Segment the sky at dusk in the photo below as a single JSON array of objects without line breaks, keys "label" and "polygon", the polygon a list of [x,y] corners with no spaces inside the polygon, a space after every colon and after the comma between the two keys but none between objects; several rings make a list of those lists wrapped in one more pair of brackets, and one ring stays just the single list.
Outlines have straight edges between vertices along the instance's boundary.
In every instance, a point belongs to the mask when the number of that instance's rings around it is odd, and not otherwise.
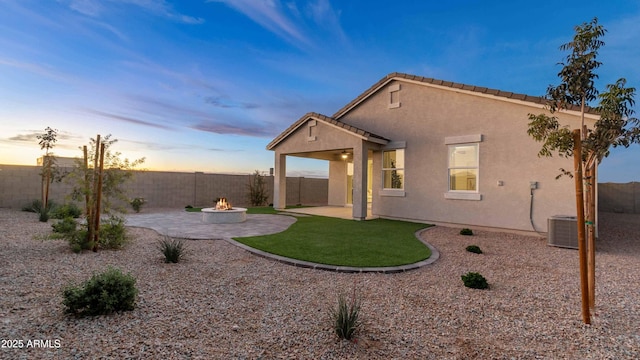
[{"label": "sky at dusk", "polygon": [[[608,30],[600,54],[599,89],[623,76],[630,86],[640,89],[640,4],[637,0],[525,1],[452,0],[446,1],[309,0],[0,0],[0,164],[33,165],[43,153],[36,138],[47,126],[60,130],[54,152],[57,156],[81,157],[80,147],[99,134],[120,140],[112,148],[131,160],[146,157],[144,168],[152,170],[246,173],[273,168],[274,154],[264,148],[273,138],[308,111],[331,115],[388,73],[399,72],[532,95],[544,95],[548,85],[558,83],[557,73],[566,54],[558,48],[573,37],[574,26],[595,18]],[[616,150],[600,166],[600,182],[640,181],[640,146],[634,144],[630,149]],[[288,158],[289,175],[328,176],[328,162]]]}]

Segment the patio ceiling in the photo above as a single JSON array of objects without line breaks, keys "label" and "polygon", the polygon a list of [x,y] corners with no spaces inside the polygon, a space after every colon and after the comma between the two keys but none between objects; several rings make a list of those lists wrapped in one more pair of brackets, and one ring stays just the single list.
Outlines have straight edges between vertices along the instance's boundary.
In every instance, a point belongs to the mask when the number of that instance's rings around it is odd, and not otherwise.
[{"label": "patio ceiling", "polygon": [[348,160],[352,159],[353,151],[352,149],[333,149],[335,150],[318,151],[291,153],[285,154],[288,156],[294,156],[298,157],[318,159],[330,161],[343,160],[341,156],[344,150],[348,155]]}]

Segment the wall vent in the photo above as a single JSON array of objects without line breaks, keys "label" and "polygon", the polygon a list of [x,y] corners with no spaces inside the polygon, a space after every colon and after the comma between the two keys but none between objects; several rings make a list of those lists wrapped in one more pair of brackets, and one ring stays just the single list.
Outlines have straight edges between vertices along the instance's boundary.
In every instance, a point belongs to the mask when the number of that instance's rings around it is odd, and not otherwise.
[{"label": "wall vent", "polygon": [[577,228],[577,218],[574,216],[569,216],[558,215],[548,218],[548,245],[552,246],[575,249],[578,249]]}]

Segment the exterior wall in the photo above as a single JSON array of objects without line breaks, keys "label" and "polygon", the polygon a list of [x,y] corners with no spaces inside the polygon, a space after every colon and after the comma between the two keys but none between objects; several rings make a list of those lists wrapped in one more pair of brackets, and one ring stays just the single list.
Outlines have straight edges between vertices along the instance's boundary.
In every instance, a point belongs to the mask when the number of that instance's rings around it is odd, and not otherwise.
[{"label": "exterior wall", "polygon": [[[310,141],[308,138],[308,128],[305,124],[301,126],[288,136],[285,140],[278,144],[275,150],[277,154],[299,154],[303,148],[303,152],[310,153],[319,151],[349,149],[353,149],[361,143],[361,139],[346,131],[335,128],[320,121],[316,121],[316,125],[313,132],[316,140]],[[340,160],[338,155],[334,160]]]},{"label": "exterior wall", "polygon": [[329,168],[328,195],[328,205],[335,206],[344,206],[347,200],[346,195],[347,183],[346,185],[347,173],[347,166],[345,161],[336,160],[338,161],[330,161]]},{"label": "exterior wall", "polygon": [[[137,171],[132,180],[125,185],[127,194],[131,197],[145,197],[147,207],[174,207],[181,208],[187,205],[198,206],[212,206],[214,198],[225,197],[234,205],[243,206],[249,205],[247,197],[250,175],[234,175],[195,173],[145,171]],[[41,198],[41,187],[40,166],[30,166],[0,165],[0,207],[20,208],[34,200]],[[289,204],[327,205],[328,191],[327,179],[301,178],[287,178],[287,183],[291,190],[287,192]],[[51,183],[50,198],[59,203],[65,202],[72,189],[72,185],[64,181]],[[268,203],[272,203],[273,185],[273,177],[266,176],[265,180],[269,198]]]},{"label": "exterior wall", "polygon": [[[537,157],[541,145],[527,135],[528,114],[544,112],[539,108],[523,103],[513,103],[400,81],[401,89],[399,93],[400,107],[389,108],[389,92],[383,88],[341,117],[340,121],[386,137],[394,141],[406,141],[405,158],[405,197],[381,196],[380,152],[374,153],[374,184],[373,215],[430,222],[474,225],[528,231],[533,231],[529,218],[530,200],[530,181],[539,182],[533,197],[533,219],[537,231],[547,232],[547,218],[553,215],[575,215],[575,196],[573,190],[573,180],[566,177],[556,180],[560,168],[573,169],[572,159]],[[478,190],[482,197],[481,201],[445,199],[444,195],[448,190],[448,148],[445,144],[445,137],[472,135],[482,134],[479,150]],[[571,123],[571,128],[579,128],[579,117],[567,114],[560,114],[561,123]]]},{"label": "exterior wall", "polygon": [[602,183],[598,184],[598,205],[599,211],[607,212],[626,213],[640,213],[640,182],[631,182],[629,183]]}]

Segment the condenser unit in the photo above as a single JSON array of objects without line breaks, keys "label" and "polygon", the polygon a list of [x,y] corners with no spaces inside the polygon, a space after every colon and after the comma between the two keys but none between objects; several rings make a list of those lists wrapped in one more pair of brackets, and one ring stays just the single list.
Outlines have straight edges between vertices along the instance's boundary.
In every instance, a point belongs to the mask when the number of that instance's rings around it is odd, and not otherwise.
[{"label": "condenser unit", "polygon": [[569,216],[558,215],[548,218],[548,245],[565,248],[578,249],[577,223],[577,218],[574,216]]}]

